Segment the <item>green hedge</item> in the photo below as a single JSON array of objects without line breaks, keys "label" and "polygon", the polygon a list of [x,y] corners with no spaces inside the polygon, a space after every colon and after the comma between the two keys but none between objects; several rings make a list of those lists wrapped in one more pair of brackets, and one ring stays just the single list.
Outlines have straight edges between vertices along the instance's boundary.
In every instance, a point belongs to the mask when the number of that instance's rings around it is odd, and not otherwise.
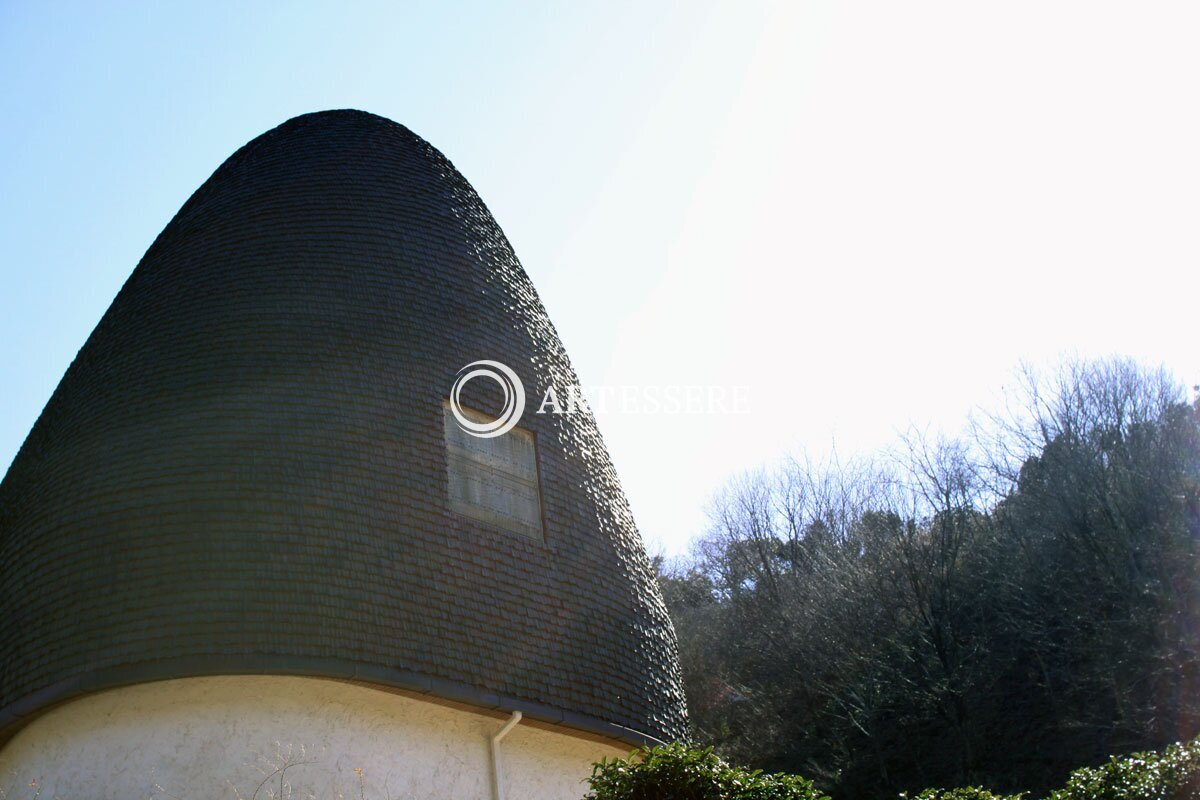
[{"label": "green hedge", "polygon": [[[797,776],[781,774],[772,775],[731,766],[714,754],[711,748],[700,750],[676,744],[638,750],[625,759],[606,759],[594,767],[588,800],[830,800],[815,789],[812,782]],[[1189,742],[1172,745],[1159,752],[1138,753],[1125,757],[1114,757],[1101,767],[1076,769],[1063,788],[1053,791],[1045,800],[1200,800],[1200,737]],[[953,789],[928,789],[915,796],[901,795],[901,800],[1025,800],[1025,794],[998,795],[977,786]]]},{"label": "green hedge", "polygon": [[[1082,768],[1072,772],[1065,786],[1050,793],[1046,800],[1200,800],[1200,737],[1189,742],[1174,744],[1158,752],[1137,753],[1123,757],[1113,757],[1105,764],[1095,768]],[[951,790],[926,790],[910,800],[1022,800],[1023,795],[1001,796],[976,786]]]},{"label": "green hedge", "polygon": [[701,750],[675,744],[638,750],[626,758],[607,759],[595,765],[590,782],[591,790],[587,800],[735,800],[830,800],[814,789],[812,782],[798,776],[780,774],[772,775],[731,766],[715,755],[711,748]]},{"label": "green hedge", "polygon": [[963,787],[949,790],[937,789],[927,789],[917,795],[911,797],[903,793],[899,796],[904,800],[1023,800],[1025,794],[1005,795],[998,795],[980,787]]},{"label": "green hedge", "polygon": [[1200,736],[1190,742],[1172,745],[1159,752],[1138,753],[1122,758],[1115,757],[1100,767],[1079,769],[1072,773],[1065,787],[1053,792],[1047,800],[1200,800]]}]

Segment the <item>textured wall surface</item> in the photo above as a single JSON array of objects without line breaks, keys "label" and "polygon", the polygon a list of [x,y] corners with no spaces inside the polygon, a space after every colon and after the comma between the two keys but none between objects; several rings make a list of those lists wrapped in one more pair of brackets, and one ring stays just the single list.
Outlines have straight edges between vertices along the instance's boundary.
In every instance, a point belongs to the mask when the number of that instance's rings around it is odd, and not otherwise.
[{"label": "textured wall surface", "polygon": [[[490,739],[506,720],[333,681],[292,677],[250,676],[185,679],[144,684],[90,695],[54,709],[23,729],[0,754],[0,790],[19,797],[33,779],[43,786],[43,797],[135,799],[180,797],[197,800],[251,797],[259,783],[288,760],[309,762],[288,769],[285,776],[295,796],[359,797],[357,768],[362,770],[365,797],[401,800],[490,800]],[[580,800],[592,761],[626,752],[601,743],[519,724],[501,742],[501,762],[506,794],[515,800]],[[278,792],[278,776],[269,784]]]},{"label": "textured wall surface", "polygon": [[[156,239],[68,370],[0,486],[0,733],[16,731],[51,702],[81,693],[147,679],[256,672],[324,675],[393,684],[627,737],[673,739],[685,731],[674,635],[619,483],[591,415],[525,415],[521,424],[536,436],[544,518],[544,542],[512,535],[450,511],[442,403],[460,366],[490,358],[512,366],[531,394],[576,380],[557,334],[503,234],[473,189],[440,153],[399,124],[363,112],[338,111],[298,117],[252,141],[221,165]],[[499,412],[497,387],[475,379],[463,395],[470,407]]]}]

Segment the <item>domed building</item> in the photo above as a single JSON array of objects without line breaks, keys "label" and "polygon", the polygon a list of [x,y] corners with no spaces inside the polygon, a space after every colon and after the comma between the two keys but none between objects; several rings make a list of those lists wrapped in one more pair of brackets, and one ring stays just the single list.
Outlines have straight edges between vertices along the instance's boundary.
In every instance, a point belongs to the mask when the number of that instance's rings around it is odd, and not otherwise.
[{"label": "domed building", "polygon": [[[535,414],[535,401],[503,435],[478,436],[471,426],[511,411],[514,387],[533,394],[577,382],[560,340],[507,240],[471,186],[436,149],[395,122],[358,111],[331,111],[296,117],[239,149],[205,182],[155,240],[65,374],[0,485],[0,788],[38,783],[46,797],[250,796],[263,781],[275,791],[364,792],[370,798],[579,798],[592,761],[684,735],[685,717],[674,634],[625,498],[591,413]],[[511,369],[511,384],[461,371],[482,359]]]}]

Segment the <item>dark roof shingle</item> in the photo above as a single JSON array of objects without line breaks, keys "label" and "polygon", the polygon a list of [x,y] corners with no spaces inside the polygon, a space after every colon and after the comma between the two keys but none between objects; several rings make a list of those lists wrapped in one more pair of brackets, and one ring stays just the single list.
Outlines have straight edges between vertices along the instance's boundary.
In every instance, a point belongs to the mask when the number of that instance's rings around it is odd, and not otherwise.
[{"label": "dark roof shingle", "polygon": [[[262,672],[326,675],[408,687],[636,738],[673,739],[684,735],[684,708],[674,634],[617,477],[591,415],[526,414],[521,425],[536,434],[545,518],[545,543],[491,529],[449,510],[441,404],[459,367],[486,357],[511,365],[528,388],[576,380],[548,315],[502,232],[470,185],[437,150],[399,124],[364,112],[336,111],[299,116],[250,142],[222,165],[158,236],[66,373],[0,486],[0,728],[14,729],[47,704],[89,689],[179,675]],[[469,383],[471,405],[491,411],[498,403],[485,381]]]}]

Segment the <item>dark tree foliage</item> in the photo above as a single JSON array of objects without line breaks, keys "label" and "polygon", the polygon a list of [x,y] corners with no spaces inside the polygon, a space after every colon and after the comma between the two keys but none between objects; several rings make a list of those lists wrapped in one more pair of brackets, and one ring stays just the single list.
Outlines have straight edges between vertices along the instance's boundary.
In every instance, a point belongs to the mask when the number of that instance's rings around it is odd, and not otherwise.
[{"label": "dark tree foliage", "polygon": [[869,464],[816,464],[800,461],[735,481],[711,505],[711,528],[686,562],[661,570],[664,593],[677,627],[695,736],[737,762],[814,777],[821,789],[837,797],[889,797],[934,786],[983,785],[999,792],[1047,792],[1081,764],[1099,764],[1111,753],[1156,748],[1197,734],[1200,710],[1200,411],[1165,374],[1122,361],[1069,365],[1052,379],[1026,374],[1018,412],[982,419],[962,441],[911,435],[892,456]]}]

